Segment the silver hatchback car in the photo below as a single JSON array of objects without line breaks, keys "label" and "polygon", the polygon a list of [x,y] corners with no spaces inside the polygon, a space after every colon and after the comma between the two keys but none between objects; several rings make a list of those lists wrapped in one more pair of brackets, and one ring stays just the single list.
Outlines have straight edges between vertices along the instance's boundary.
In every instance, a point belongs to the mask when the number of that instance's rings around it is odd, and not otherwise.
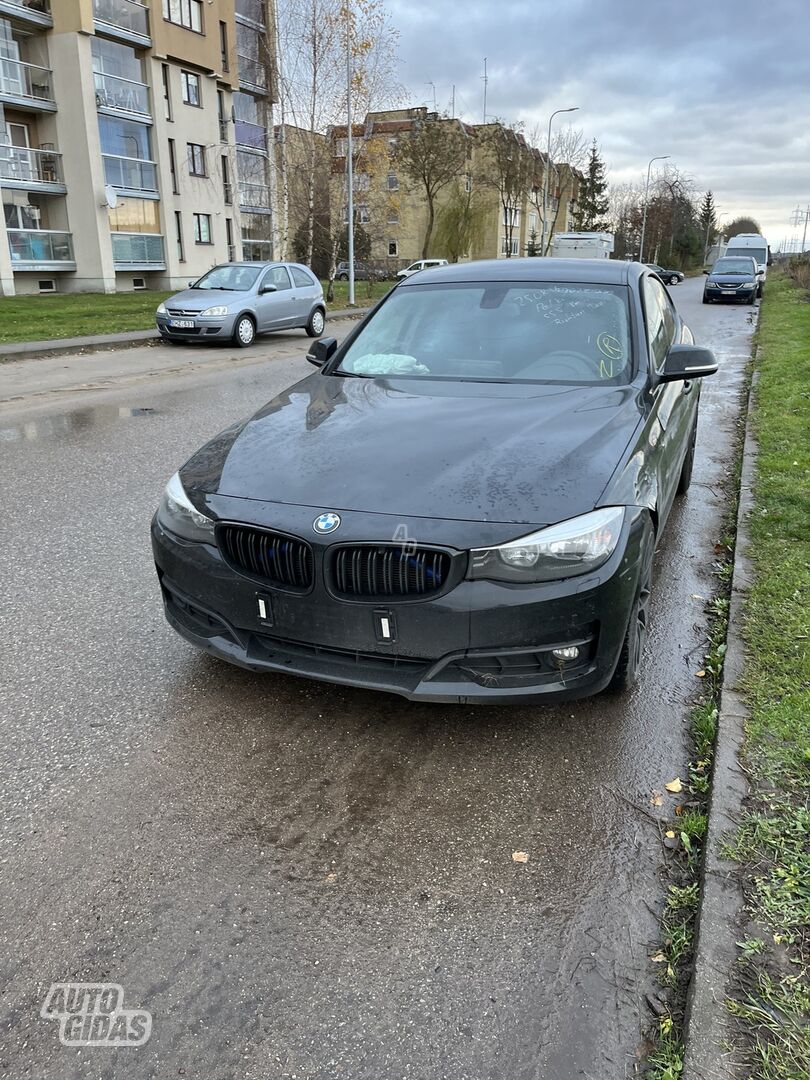
[{"label": "silver hatchback car", "polygon": [[325,327],[326,308],[321,284],[307,267],[293,263],[242,262],[217,265],[189,287],[159,305],[156,312],[157,327],[164,340],[175,342],[194,340],[230,340],[242,348],[251,345],[257,334],[292,328],[304,328],[310,337],[320,337]]}]

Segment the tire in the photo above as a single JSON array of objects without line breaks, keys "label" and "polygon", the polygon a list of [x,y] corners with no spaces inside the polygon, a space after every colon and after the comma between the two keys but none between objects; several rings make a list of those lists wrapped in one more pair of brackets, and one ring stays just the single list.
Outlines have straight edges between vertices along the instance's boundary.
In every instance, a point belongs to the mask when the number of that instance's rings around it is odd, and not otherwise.
[{"label": "tire", "polygon": [[320,308],[315,308],[311,314],[308,322],[306,325],[305,330],[308,336],[314,338],[318,338],[323,334],[325,326],[325,312]]},{"label": "tire", "polygon": [[649,607],[652,583],[652,574],[655,545],[655,536],[651,520],[647,517],[641,542],[641,568],[628,624],[615,671],[607,689],[612,693],[620,693],[626,691],[636,682],[641,658],[648,634],[649,618]]},{"label": "tire", "polygon": [[702,298],[702,303],[704,304],[708,304],[711,302],[709,298],[704,294]]},{"label": "tire", "polygon": [[256,336],[256,327],[253,319],[250,315],[244,314],[237,319],[234,327],[233,340],[237,347],[246,348],[254,343]]},{"label": "tire", "polygon": [[669,280],[669,285],[675,285],[679,284],[681,279],[677,275],[672,275]]},{"label": "tire", "polygon": [[763,289],[762,285],[759,285],[756,291],[756,298],[762,298],[763,293]]},{"label": "tire", "polygon": [[348,281],[348,274],[340,273],[337,277],[338,280],[343,281]]},{"label": "tire", "polygon": [[689,488],[691,483],[694,462],[697,431],[697,416],[696,416],[692,431],[688,449],[683,463],[681,472],[676,490],[676,495],[685,495]]}]

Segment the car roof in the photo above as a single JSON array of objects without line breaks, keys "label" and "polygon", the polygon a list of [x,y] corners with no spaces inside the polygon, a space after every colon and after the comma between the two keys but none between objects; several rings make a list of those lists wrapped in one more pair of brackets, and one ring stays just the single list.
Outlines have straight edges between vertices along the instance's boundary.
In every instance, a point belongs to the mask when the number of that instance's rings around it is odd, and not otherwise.
[{"label": "car roof", "polygon": [[421,271],[417,279],[406,279],[398,288],[419,286],[432,283],[498,281],[552,281],[627,285],[644,274],[647,268],[638,263],[604,259],[568,259],[527,257],[476,261],[465,263],[450,264]]}]

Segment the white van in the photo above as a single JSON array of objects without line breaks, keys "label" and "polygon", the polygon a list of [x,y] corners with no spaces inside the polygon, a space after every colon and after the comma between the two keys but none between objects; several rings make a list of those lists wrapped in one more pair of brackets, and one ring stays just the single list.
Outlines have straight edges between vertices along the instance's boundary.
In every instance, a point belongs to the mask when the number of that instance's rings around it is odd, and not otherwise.
[{"label": "white van", "polygon": [[422,270],[442,266],[448,265],[448,260],[444,259],[422,259],[413,263],[406,268],[397,272],[397,277],[401,279],[409,277]]},{"label": "white van", "polygon": [[757,234],[739,234],[729,239],[725,252],[725,256],[748,256],[754,258],[757,264],[757,270],[758,286],[757,295],[761,297],[767,274],[767,267],[772,261],[769,246],[764,236]]}]

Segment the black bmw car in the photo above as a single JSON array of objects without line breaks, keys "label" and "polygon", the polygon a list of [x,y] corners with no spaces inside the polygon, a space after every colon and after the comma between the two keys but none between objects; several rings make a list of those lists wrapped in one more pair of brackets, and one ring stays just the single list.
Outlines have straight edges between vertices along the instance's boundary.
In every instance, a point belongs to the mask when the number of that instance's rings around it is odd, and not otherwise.
[{"label": "black bmw car", "polygon": [[198,450],[170,481],[151,527],[154,553],[168,621],[191,643],[239,666],[379,689],[419,700],[453,702],[584,696],[634,682],[646,635],[654,549],[675,497],[689,486],[695,445],[701,377],[717,370],[712,353],[697,347],[658,278],[637,262],[512,259],[442,267],[401,282],[341,343],[321,338],[307,357],[319,369]]}]

